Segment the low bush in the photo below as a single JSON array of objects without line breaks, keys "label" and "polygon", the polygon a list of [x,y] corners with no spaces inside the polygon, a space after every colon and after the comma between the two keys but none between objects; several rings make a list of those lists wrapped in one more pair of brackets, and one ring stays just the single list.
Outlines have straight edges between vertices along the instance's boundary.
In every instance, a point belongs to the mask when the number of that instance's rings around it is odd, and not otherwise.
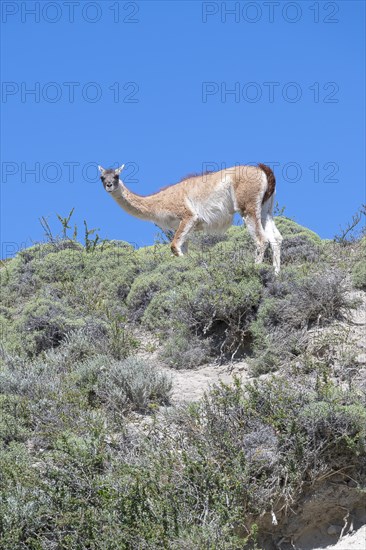
[{"label": "low bush", "polygon": [[366,235],[358,243],[356,260],[352,269],[352,279],[354,286],[358,289],[366,291]]},{"label": "low bush", "polygon": [[85,265],[85,254],[83,248],[72,247],[59,250],[57,248],[54,252],[50,252],[46,255],[38,255],[31,261],[26,264],[32,268],[40,284],[42,282],[48,283],[72,281],[76,280],[83,269]]},{"label": "low bush", "polygon": [[250,264],[234,264],[224,261],[220,258],[209,266],[197,266],[186,272],[180,283],[167,290],[155,293],[144,313],[141,321],[151,330],[155,330],[165,333],[172,328],[180,333],[184,332],[203,339],[209,338],[212,353],[218,357],[233,356],[245,346],[248,326],[253,319],[261,296],[261,286],[258,271]]},{"label": "low bush", "polygon": [[352,279],[354,286],[358,289],[366,291],[366,261],[361,261],[356,263],[353,269],[352,274]]},{"label": "low bush", "polygon": [[207,525],[215,526],[209,537],[211,544],[220,539],[223,548],[235,547],[239,536],[243,545],[251,530],[251,525],[266,511],[281,515],[281,507],[297,498],[305,480],[314,482],[326,472],[347,468],[361,481],[365,457],[365,409],[362,403],[362,396],[342,391],[329,383],[319,384],[314,380],[312,385],[295,378],[291,381],[281,378],[244,388],[238,383],[231,387],[223,385],[214,389],[199,405],[180,410],[175,428],[167,427],[166,438],[159,446],[160,452],[155,472],[164,472],[164,477],[154,478],[157,485],[156,494],[163,495],[163,484],[170,487],[170,504],[165,516],[172,539],[178,532],[187,532],[190,524],[203,534]]},{"label": "low bush", "polygon": [[107,356],[98,356],[84,363],[73,372],[73,381],[87,394],[89,402],[97,406],[103,405],[112,415],[114,419],[122,418],[129,411],[146,412],[153,409],[156,405],[168,404],[171,387],[171,381],[168,376],[158,371],[155,365],[149,365],[145,362],[131,357],[119,362],[111,359]]},{"label": "low bush", "polygon": [[99,355],[95,354],[92,358],[82,355],[82,361],[70,363],[70,356],[67,361],[62,361],[54,355],[45,355],[45,361],[36,361],[32,363],[8,356],[5,358],[4,365],[0,371],[0,394],[24,397],[28,400],[33,401],[35,406],[43,407],[42,403],[54,401],[52,408],[57,417],[57,407],[64,408],[71,396],[70,392],[74,392],[74,405],[81,406],[86,409],[91,405],[105,404],[108,410],[118,412],[121,416],[130,411],[146,412],[152,406],[169,402],[169,396],[171,388],[171,382],[168,376],[158,371],[155,365],[150,365],[143,361],[131,357],[122,361],[113,360],[107,355]]},{"label": "low bush", "polygon": [[20,334],[22,334],[21,343],[23,350],[30,356],[37,355],[43,351],[58,347],[65,338],[67,334],[84,325],[86,322],[81,319],[56,296],[54,296],[52,290],[50,295],[44,295],[37,296],[34,300],[30,300],[25,307],[17,323]]},{"label": "low bush", "polygon": [[94,322],[90,321],[82,327],[67,334],[59,347],[55,349],[48,350],[43,356],[46,363],[53,365],[58,365],[58,368],[67,371],[71,371],[76,365],[81,363],[92,357],[102,354],[107,354],[109,350],[108,330],[106,325],[99,322]]},{"label": "low bush", "polygon": [[281,261],[283,265],[290,264],[297,262],[317,262],[321,256],[322,246],[307,235],[297,234],[293,236],[285,238],[282,244],[281,251]]},{"label": "low bush", "polygon": [[252,322],[250,329],[253,339],[253,348],[256,355],[256,359],[253,364],[253,372],[258,375],[277,368],[283,361],[299,354],[305,350],[308,342],[308,330],[316,324],[323,326],[335,320],[345,318],[356,304],[349,294],[349,286],[346,273],[335,269],[331,271],[321,269],[305,276],[295,269],[284,270],[279,279],[270,280],[266,288],[256,319]]},{"label": "low bush", "polygon": [[127,297],[127,304],[131,313],[131,317],[133,321],[137,321],[141,319],[146,309],[152,300],[154,295],[160,291],[164,286],[168,284],[168,280],[163,280],[160,274],[149,273],[145,275],[141,275],[135,280]]},{"label": "low bush", "polygon": [[122,303],[127,296],[135,277],[139,270],[135,251],[133,247],[127,243],[107,243],[97,247],[93,253],[86,254],[85,269],[83,273],[83,280],[91,284],[95,295],[99,297],[103,300],[107,299],[110,308],[115,301]]},{"label": "low bush", "polygon": [[322,241],[320,237],[316,233],[305,227],[300,225],[291,219],[281,216],[275,218],[276,225],[284,238],[284,239],[288,239],[297,236],[305,237],[308,241],[312,241],[316,245],[321,245]]},{"label": "low bush", "polygon": [[[168,403],[172,384],[168,376],[159,372],[154,365],[149,365],[143,361],[131,357],[121,362],[109,362],[100,373],[95,389],[96,397],[106,404],[109,410],[114,412],[115,414],[122,415],[131,409],[140,412],[146,412],[154,406]],[[95,364],[87,364],[86,368],[90,367],[95,369]],[[98,362],[100,365],[100,358]]]},{"label": "low bush", "polygon": [[171,332],[171,333],[163,344],[163,348],[160,353],[160,357],[166,365],[176,369],[189,369],[197,367],[206,362],[210,359],[211,346],[209,338],[203,340],[196,336],[191,334],[187,331],[181,330]]},{"label": "low bush", "polygon": [[[77,386],[95,389],[100,403],[72,425],[65,425],[54,433],[47,446],[30,450],[24,439],[32,424],[18,425],[18,430],[5,435],[6,446],[0,446],[2,473],[0,480],[0,545],[10,550],[23,546],[49,548],[55,547],[136,548],[196,548],[200,544],[215,548],[238,550],[250,539],[261,547],[261,519],[265,513],[275,515],[280,523],[285,517],[284,508],[297,500],[304,486],[340,471],[357,483],[364,484],[366,414],[361,395],[335,386],[330,382],[313,378],[312,384],[294,376],[290,380],[280,377],[244,387],[238,381],[232,386],[218,385],[198,403],[185,406],[168,414],[162,423],[152,425],[147,436],[128,437],[126,433],[115,434],[106,425],[102,407],[124,408],[126,381],[133,379],[125,373],[137,366],[115,364],[104,380],[101,371],[104,359],[85,364],[78,372]],[[138,392],[137,406],[145,401]]]}]

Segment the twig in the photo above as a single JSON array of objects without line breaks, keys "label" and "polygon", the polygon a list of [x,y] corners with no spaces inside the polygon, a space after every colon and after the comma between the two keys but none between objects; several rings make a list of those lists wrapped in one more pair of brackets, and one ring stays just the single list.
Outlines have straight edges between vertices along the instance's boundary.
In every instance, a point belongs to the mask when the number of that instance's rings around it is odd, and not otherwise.
[{"label": "twig", "polygon": [[354,466],[352,465],[348,465],[334,472],[329,472],[318,478],[315,478],[312,484],[316,483],[334,475],[341,472],[346,469],[351,468]]}]

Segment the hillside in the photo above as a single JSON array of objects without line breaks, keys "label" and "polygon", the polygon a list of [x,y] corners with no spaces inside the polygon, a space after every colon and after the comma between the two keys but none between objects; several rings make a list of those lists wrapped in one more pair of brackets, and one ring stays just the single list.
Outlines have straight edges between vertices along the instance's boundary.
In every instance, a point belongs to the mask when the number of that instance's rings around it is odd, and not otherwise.
[{"label": "hillside", "polygon": [[196,237],[186,258],[172,257],[167,243],[136,250],[124,241],[91,242],[86,235],[85,246],[67,237],[27,248],[1,266],[0,431],[0,548],[7,549],[219,549],[310,550],[330,544],[364,524],[366,501],[366,372],[365,311],[366,299],[365,238],[343,243],[322,240],[313,232],[282,216],[275,221],[284,238],[281,275],[276,278],[268,261],[260,267],[253,264],[253,246],[245,228],[233,226],[225,235]]}]

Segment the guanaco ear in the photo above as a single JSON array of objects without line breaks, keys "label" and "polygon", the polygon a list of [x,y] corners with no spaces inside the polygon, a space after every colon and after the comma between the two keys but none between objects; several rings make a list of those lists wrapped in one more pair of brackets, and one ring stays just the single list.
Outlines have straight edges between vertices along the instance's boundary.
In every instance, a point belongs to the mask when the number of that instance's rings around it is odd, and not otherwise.
[{"label": "guanaco ear", "polygon": [[122,171],[125,165],[124,163],[123,165],[122,165],[118,168],[115,170],[115,173],[119,175]]},{"label": "guanaco ear", "polygon": [[99,165],[98,166],[98,170],[102,173],[105,171],[103,167]]}]

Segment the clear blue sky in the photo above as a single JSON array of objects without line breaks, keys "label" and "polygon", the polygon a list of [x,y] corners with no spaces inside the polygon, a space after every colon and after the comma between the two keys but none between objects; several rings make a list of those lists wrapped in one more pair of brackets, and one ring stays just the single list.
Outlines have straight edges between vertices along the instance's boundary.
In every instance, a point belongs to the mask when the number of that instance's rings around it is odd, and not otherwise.
[{"label": "clear blue sky", "polygon": [[56,212],[65,215],[75,206],[75,220],[81,229],[84,218],[91,227],[98,227],[102,237],[126,240],[140,245],[151,244],[158,229],[152,224],[134,219],[120,209],[104,192],[94,165],[128,164],[124,182],[138,194],[147,194],[192,172],[199,172],[208,162],[218,166],[262,162],[274,165],[278,185],[277,198],[288,214],[325,237],[332,237],[365,200],[364,71],[364,41],[365,7],[364,1],[310,2],[201,2],[197,1],[87,2],[11,2],[2,1],[2,114],[2,150],[1,219],[2,257],[10,254],[13,249],[44,238],[38,218],[45,215],[57,230]]}]

